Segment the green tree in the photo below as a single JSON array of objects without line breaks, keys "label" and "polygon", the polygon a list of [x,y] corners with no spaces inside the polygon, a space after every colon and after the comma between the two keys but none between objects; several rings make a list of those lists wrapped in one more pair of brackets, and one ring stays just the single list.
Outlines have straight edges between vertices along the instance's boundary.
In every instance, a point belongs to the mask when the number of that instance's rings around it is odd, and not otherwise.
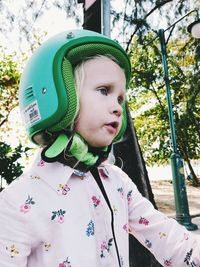
[{"label": "green tree", "polygon": [[0,115],[0,119],[1,135],[2,133],[2,129],[4,125],[8,122],[8,118],[11,111],[12,110],[18,105],[18,87],[21,74],[20,73],[20,69],[19,65],[17,61],[14,61],[15,56],[16,58],[16,53],[8,55],[6,55],[2,47],[0,49],[0,102],[1,108]]},{"label": "green tree", "polygon": [[[131,48],[132,42],[135,36],[137,35],[139,43],[143,42],[144,37],[146,36],[148,32],[154,32],[156,33],[161,24],[165,24],[166,28],[174,22],[175,20],[191,10],[199,7],[199,1],[197,0],[186,1],[182,0],[139,0],[135,1],[131,0],[121,1],[121,6],[117,9],[113,7],[111,12],[112,14],[112,23],[116,38],[118,40],[123,44],[128,52]],[[192,19],[191,17],[187,17],[184,22],[186,23]],[[111,0],[111,6],[114,1]],[[179,26],[182,24],[180,22]]]},{"label": "green tree", "polygon": [[4,138],[5,134],[9,135],[9,132],[14,125],[9,125],[9,116],[11,112],[18,104],[18,88],[20,77],[20,67],[18,62],[14,61],[15,57],[15,54],[10,55],[6,55],[2,48],[0,51],[0,104],[1,108],[0,113],[0,167],[1,191],[2,189],[2,183],[4,179],[8,185],[10,183],[15,179],[22,173],[23,165],[19,161],[23,154],[27,153],[30,148],[22,146],[19,142],[15,147],[11,147]]},{"label": "green tree", "polygon": [[3,181],[5,180],[8,185],[20,175],[22,174],[23,170],[23,166],[24,165],[20,164],[19,159],[21,159],[22,153],[26,153],[29,149],[30,148],[24,148],[20,143],[17,147],[13,148],[9,145],[4,142],[0,142],[0,152],[1,150],[0,157],[0,179],[1,177],[0,191],[3,190]]},{"label": "green tree", "polygon": [[[56,0],[52,1],[48,0],[35,0],[37,1],[28,0],[16,1],[14,4],[12,1],[2,0],[0,3],[1,16],[0,21],[0,32],[2,32],[5,38],[9,41],[13,42],[13,36],[15,39],[16,47],[15,49],[20,51],[29,50],[31,54],[38,45],[38,39],[42,42],[46,35],[45,31],[41,27],[41,18],[45,16],[47,12],[55,11],[59,10],[61,17],[64,13],[66,20],[73,17],[77,25],[80,25],[80,15],[77,11],[81,9],[76,0]],[[52,18],[56,22],[60,19],[56,16]]]},{"label": "green tree", "polygon": [[[163,77],[161,61],[161,56],[157,41],[152,42],[150,46],[138,45],[138,40],[135,38],[130,54],[133,68],[133,72],[130,95],[130,107],[132,111],[137,110],[134,115],[134,121],[142,149],[146,160],[149,164],[158,163],[165,163],[169,158],[171,153],[169,123],[164,82]],[[199,79],[199,55],[193,52],[196,47],[196,42],[190,40],[182,41],[175,39],[168,43],[168,55],[170,79],[173,107],[177,136],[177,143],[181,154],[188,166],[196,184],[198,181],[191,164],[191,159],[196,159],[200,157],[200,148],[199,144],[200,138],[199,120],[200,102]],[[146,43],[151,42],[153,36],[150,34],[147,38]]]},{"label": "green tree", "polygon": [[[187,1],[181,0],[135,0],[117,0],[119,1],[110,0],[111,6],[111,28],[113,37],[120,41],[128,51],[131,45],[133,37],[137,34],[141,38],[149,31],[155,31],[163,17],[167,24],[172,24],[173,20],[190,10],[194,7],[199,7],[198,0]],[[59,11],[61,15],[64,13],[66,18],[66,23],[68,18],[73,18],[77,25],[80,27],[83,22],[82,11],[83,4],[78,4],[78,0],[52,0],[54,1],[46,0],[40,0],[34,1],[30,0],[18,1],[18,2],[14,9],[12,1],[2,0],[0,3],[1,14],[0,25],[0,30],[9,41],[13,28],[18,34],[17,41],[22,50],[25,42],[32,52],[33,52],[35,48],[36,38],[41,37],[41,41],[44,37],[44,33],[40,26],[41,18],[51,11]],[[52,20],[58,21],[56,16],[51,18]]]}]

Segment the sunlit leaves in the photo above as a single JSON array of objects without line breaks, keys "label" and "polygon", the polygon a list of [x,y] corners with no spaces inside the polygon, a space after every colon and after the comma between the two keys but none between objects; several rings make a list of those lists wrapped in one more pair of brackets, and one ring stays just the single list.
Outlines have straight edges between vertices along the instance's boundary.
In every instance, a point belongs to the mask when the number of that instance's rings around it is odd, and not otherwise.
[{"label": "sunlit leaves", "polygon": [[20,143],[17,147],[13,148],[9,145],[3,142],[0,142],[0,152],[1,150],[0,157],[0,182],[1,180],[0,191],[1,191],[3,187],[2,183],[3,179],[5,180],[7,184],[9,184],[14,180],[21,174],[22,174],[23,167],[20,163],[19,160],[21,157],[22,153],[26,153],[29,149],[30,148],[23,148],[21,144]]},{"label": "sunlit leaves", "polygon": [[0,126],[4,126],[3,125],[6,121],[7,123],[8,117],[12,109],[18,105],[18,88],[20,77],[19,65],[18,64],[14,59],[15,59],[15,54],[11,55],[5,55],[2,49],[0,49],[0,104],[1,108],[0,113]]},{"label": "sunlit leaves", "polygon": [[[18,136],[20,140],[20,134],[16,128],[18,121],[14,121],[12,125],[9,122],[10,116],[14,109],[14,108],[18,106],[18,90],[19,82],[21,74],[21,65],[15,54],[5,54],[3,49],[0,49],[0,107],[1,105],[0,114],[0,174],[1,188],[3,179],[8,184],[18,177],[22,173],[23,165],[21,159],[24,155],[28,152],[29,148],[21,145],[17,139]],[[11,144],[14,138],[16,138],[15,146]],[[13,131],[15,134],[13,137]]]},{"label": "sunlit leaves", "polygon": [[[158,40],[152,41],[153,37],[150,33],[143,42],[148,45],[139,44],[138,39],[135,37],[132,43],[130,54],[132,66],[132,77],[130,85],[129,100],[129,104],[134,120],[134,122],[145,159],[149,164],[160,163],[162,164],[168,161],[171,153],[170,130],[168,114],[168,109],[163,75],[162,64]],[[186,161],[200,157],[200,105],[200,78],[199,65],[199,61],[194,53],[195,42],[188,41],[187,39],[183,40],[173,39],[167,44],[168,52],[169,78],[170,79],[171,93],[176,130],[178,147],[182,155]],[[187,41],[190,45],[186,46]]]}]

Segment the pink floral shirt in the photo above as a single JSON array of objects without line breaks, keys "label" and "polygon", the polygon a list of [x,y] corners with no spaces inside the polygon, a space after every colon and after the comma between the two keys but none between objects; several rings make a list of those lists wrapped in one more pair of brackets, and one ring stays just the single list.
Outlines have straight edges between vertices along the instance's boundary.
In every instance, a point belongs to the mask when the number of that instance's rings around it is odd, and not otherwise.
[{"label": "pink floral shirt", "polygon": [[[85,177],[78,177],[70,167],[57,163],[45,163],[39,156],[36,160],[31,169],[10,185],[0,195],[0,267],[105,267],[118,267],[118,260],[111,229],[111,215],[106,202],[96,182],[89,172]],[[99,173],[110,201],[114,215],[114,225],[121,266],[129,267],[128,244],[128,234],[132,234],[146,247],[151,251],[163,266],[180,267],[185,266],[200,267],[200,236],[192,234],[174,220],[167,217],[154,209],[150,202],[141,196],[131,179],[120,169],[115,166],[107,164],[99,167]]]}]

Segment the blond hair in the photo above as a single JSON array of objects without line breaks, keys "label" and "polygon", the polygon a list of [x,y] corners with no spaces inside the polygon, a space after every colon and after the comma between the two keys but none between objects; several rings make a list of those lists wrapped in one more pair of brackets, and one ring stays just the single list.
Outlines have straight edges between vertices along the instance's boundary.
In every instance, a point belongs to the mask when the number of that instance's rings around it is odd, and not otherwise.
[{"label": "blond hair", "polygon": [[[85,75],[85,70],[84,72],[85,67],[85,63],[92,60],[97,59],[109,59],[113,61],[121,67],[119,64],[119,63],[113,56],[108,54],[104,55],[101,55],[97,54],[97,55],[90,57],[85,58],[83,61],[74,68],[74,76],[76,89],[78,97],[80,97],[80,93],[84,79]],[[122,69],[123,71],[125,70],[123,69]]]},{"label": "blond hair", "polygon": [[[78,101],[78,103],[81,95],[81,92],[83,84],[85,77],[85,64],[90,61],[96,59],[109,59],[113,61],[121,67],[119,63],[113,56],[108,54],[104,55],[97,54],[97,55],[91,57],[87,57],[77,65],[74,69],[74,77],[75,85]],[[79,109],[78,109],[76,117],[74,121],[71,125],[71,129],[74,129],[74,126],[78,118],[79,114]],[[122,70],[124,71],[123,67]]]}]

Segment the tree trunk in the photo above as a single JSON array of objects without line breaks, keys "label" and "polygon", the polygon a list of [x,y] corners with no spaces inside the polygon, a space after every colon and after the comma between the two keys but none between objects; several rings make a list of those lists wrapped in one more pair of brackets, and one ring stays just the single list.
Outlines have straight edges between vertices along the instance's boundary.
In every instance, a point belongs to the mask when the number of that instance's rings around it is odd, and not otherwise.
[{"label": "tree trunk", "polygon": [[180,145],[180,142],[178,142],[180,149],[180,151],[185,162],[187,163],[190,173],[192,176],[193,185],[196,186],[200,185],[200,183],[198,179],[196,174],[195,173],[190,160],[187,153],[186,149],[184,149],[184,147]]},{"label": "tree trunk", "polygon": [[197,177],[197,176],[194,171],[193,167],[192,167],[190,159],[188,157],[184,160],[187,162],[188,167],[190,171],[190,173],[192,176],[192,178],[194,186],[196,186],[200,185],[200,183]]},{"label": "tree trunk", "polygon": [[190,160],[188,156],[186,145],[181,141],[181,137],[180,139],[178,135],[177,138],[177,142],[181,155],[183,159],[187,164],[191,175],[192,175],[193,185],[196,186],[200,185],[200,183],[198,179],[196,174],[195,173]]}]

